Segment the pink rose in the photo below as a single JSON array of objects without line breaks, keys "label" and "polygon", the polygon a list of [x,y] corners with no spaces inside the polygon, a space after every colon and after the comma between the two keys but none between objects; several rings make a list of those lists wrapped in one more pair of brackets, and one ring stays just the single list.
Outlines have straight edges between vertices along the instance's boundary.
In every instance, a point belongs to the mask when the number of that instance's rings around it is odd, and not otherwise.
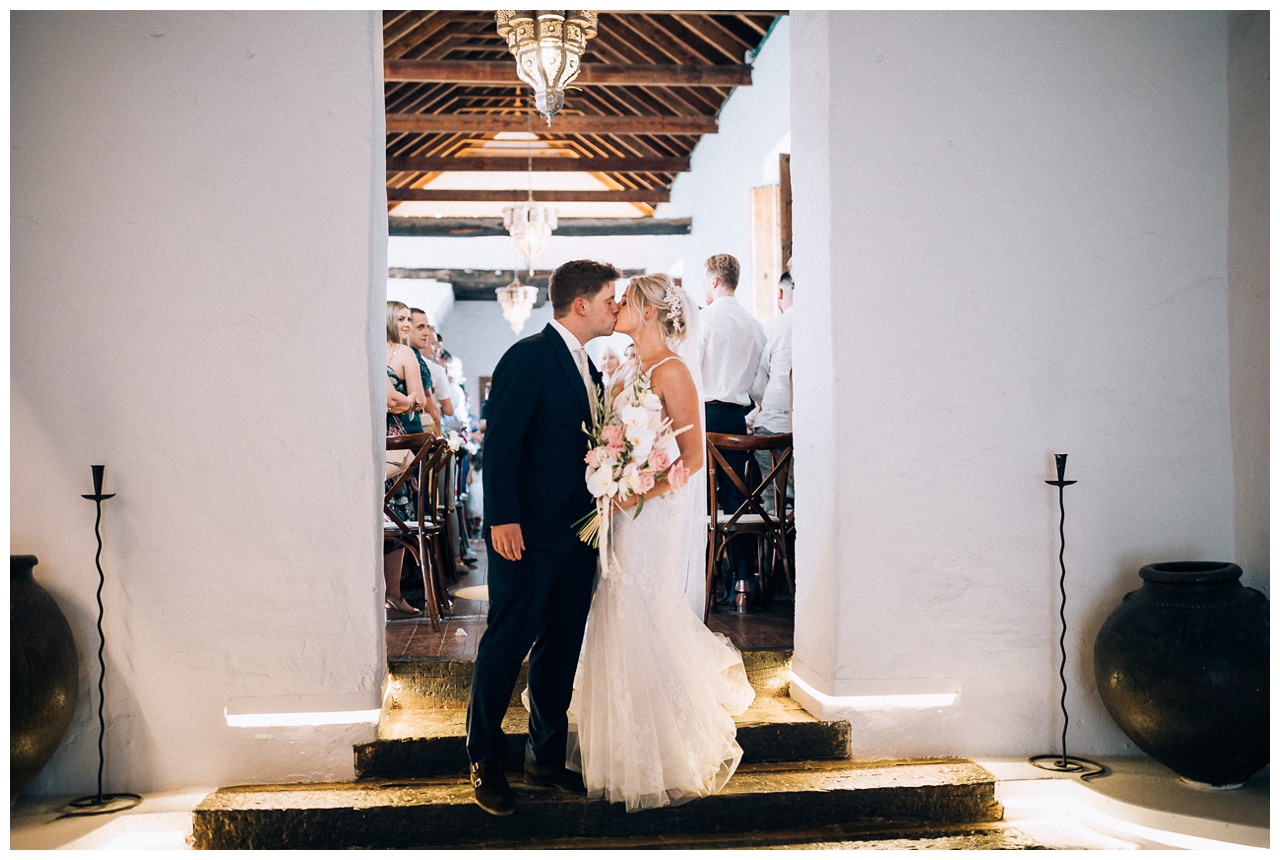
[{"label": "pink rose", "polygon": [[587,464],[593,469],[599,468],[601,463],[600,450],[599,448],[594,448],[589,451],[584,459]]},{"label": "pink rose", "polygon": [[652,490],[655,484],[655,478],[651,471],[646,470],[639,473],[639,492],[643,494]]},{"label": "pink rose", "polygon": [[658,448],[650,453],[648,460],[648,465],[658,472],[662,472],[671,465],[670,457],[664,448]]},{"label": "pink rose", "polygon": [[620,449],[625,447],[625,438],[623,428],[617,425],[609,425],[603,428],[602,434],[602,438],[606,445],[611,449]]},{"label": "pink rose", "polygon": [[678,490],[682,488],[687,484],[689,477],[689,470],[684,466],[683,461],[677,461],[670,469],[667,476],[669,483],[674,490]]}]

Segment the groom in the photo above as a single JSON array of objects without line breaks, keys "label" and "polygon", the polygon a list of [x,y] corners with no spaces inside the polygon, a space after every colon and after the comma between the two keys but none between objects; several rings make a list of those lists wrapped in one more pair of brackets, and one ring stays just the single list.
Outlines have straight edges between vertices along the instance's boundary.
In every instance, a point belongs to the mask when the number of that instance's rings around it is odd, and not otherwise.
[{"label": "groom", "polygon": [[588,340],[613,333],[618,311],[614,297],[619,271],[609,264],[581,260],[566,263],[553,272],[548,289],[555,319],[540,332],[515,343],[494,369],[488,404],[483,487],[488,558],[489,609],[487,627],[479,643],[467,715],[467,748],[476,803],[489,813],[506,816],[514,810],[514,796],[504,774],[505,738],[501,728],[524,657],[528,654],[529,738],[524,754],[525,782],[583,793],[582,777],[565,767],[568,707],[596,574],[596,553],[578,539],[573,524],[592,510],[593,500],[585,485],[585,463],[592,406],[601,377],[582,348]]}]

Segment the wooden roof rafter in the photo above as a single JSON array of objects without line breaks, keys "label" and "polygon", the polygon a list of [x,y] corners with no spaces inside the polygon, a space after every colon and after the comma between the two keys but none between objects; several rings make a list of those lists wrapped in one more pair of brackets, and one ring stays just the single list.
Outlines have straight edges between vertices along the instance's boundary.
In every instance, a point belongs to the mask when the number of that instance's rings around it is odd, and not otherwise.
[{"label": "wooden roof rafter", "polygon": [[643,216],[652,217],[704,134],[715,133],[724,102],[738,86],[750,86],[750,61],[781,12],[717,10],[642,10],[600,13],[598,35],[589,42],[580,75],[568,93],[566,106],[550,125],[528,113],[528,90],[515,74],[514,61],[496,30],[493,12],[474,10],[384,11],[387,186],[399,197],[444,201],[449,195],[474,207],[482,199],[511,191],[452,191],[430,187],[435,179],[451,172],[483,173],[529,169],[527,148],[486,145],[509,132],[532,132],[538,144],[559,156],[536,154],[532,161],[544,184],[559,175],[582,172],[593,176],[607,192],[545,192],[563,202],[602,201],[617,195]]}]

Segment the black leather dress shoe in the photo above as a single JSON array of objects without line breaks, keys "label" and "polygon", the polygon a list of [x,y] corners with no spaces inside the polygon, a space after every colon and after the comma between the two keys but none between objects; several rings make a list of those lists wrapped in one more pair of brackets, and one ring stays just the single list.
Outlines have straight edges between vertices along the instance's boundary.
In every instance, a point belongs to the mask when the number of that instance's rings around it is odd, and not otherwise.
[{"label": "black leather dress shoe", "polygon": [[562,765],[552,766],[545,766],[525,761],[524,766],[525,784],[542,787],[554,787],[567,792],[578,794],[586,794],[586,789],[582,776],[578,773],[569,769]]},{"label": "black leather dress shoe", "polygon": [[514,794],[507,781],[506,776],[501,764],[491,763],[472,763],[470,770],[470,777],[477,803],[484,811],[497,816],[511,815],[514,810]]}]

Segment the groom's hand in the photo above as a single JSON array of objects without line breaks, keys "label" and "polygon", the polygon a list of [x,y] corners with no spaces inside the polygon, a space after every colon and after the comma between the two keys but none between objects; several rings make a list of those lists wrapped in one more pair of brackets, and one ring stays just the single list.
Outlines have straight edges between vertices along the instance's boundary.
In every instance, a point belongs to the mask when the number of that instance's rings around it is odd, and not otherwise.
[{"label": "groom's hand", "polygon": [[512,524],[496,525],[491,527],[490,536],[493,546],[500,556],[510,561],[519,561],[525,548],[520,523]]}]

